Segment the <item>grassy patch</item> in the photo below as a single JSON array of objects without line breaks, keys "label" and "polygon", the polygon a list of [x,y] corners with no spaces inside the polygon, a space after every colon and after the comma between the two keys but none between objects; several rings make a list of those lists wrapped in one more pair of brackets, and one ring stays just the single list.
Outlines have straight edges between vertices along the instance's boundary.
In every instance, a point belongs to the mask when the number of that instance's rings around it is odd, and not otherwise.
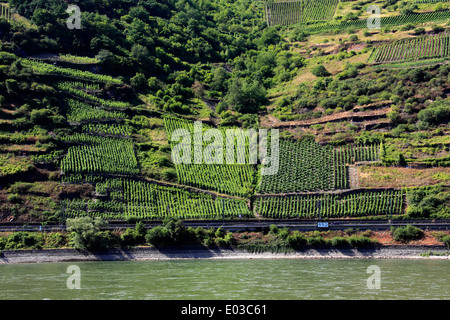
[{"label": "grassy patch", "polygon": [[18,157],[11,154],[0,154],[0,177],[2,177],[19,173],[27,172],[33,168],[31,161],[28,157]]},{"label": "grassy patch", "polygon": [[387,187],[408,187],[432,185],[449,181],[448,168],[430,168],[418,169],[397,167],[365,166],[357,166],[359,183],[360,187],[370,188]]}]

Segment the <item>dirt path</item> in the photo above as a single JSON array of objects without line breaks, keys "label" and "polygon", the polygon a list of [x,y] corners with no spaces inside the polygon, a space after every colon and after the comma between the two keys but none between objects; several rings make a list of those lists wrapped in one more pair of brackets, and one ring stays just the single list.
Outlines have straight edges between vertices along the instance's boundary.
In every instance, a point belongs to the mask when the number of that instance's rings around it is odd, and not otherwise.
[{"label": "dirt path", "polygon": [[356,118],[379,117],[384,116],[390,112],[391,108],[387,107],[379,110],[368,111],[362,112],[355,112],[351,111],[343,112],[337,114],[326,116],[316,119],[293,121],[280,122],[271,123],[265,123],[268,127],[275,128],[287,127],[298,126],[312,126],[310,125],[325,123],[345,119],[350,120]]}]

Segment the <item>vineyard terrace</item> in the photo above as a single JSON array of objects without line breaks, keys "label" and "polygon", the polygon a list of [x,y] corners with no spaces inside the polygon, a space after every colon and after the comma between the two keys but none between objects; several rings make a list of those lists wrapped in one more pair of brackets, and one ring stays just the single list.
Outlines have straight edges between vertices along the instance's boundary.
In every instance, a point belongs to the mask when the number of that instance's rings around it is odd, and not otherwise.
[{"label": "vineyard terrace", "polygon": [[[171,134],[171,142],[179,142],[172,150],[172,159],[175,164],[223,164],[226,157],[226,164],[257,164],[258,156],[262,165],[261,172],[262,175],[273,175],[277,174],[279,167],[279,130],[272,129],[269,137],[266,129],[259,129],[259,132],[253,129],[246,130],[238,129],[231,129],[221,130],[214,128],[203,130],[201,121],[194,122],[194,130],[192,135],[188,129],[177,129]],[[270,152],[268,152],[268,142],[270,139]]]}]

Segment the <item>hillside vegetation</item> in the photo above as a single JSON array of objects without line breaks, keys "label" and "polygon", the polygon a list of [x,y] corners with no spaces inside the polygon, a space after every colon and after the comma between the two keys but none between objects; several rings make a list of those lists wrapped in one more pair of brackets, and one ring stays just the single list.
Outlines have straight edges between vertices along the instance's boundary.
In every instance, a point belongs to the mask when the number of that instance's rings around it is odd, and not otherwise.
[{"label": "hillside vegetation", "polygon": [[[0,7],[0,222],[61,222],[68,218],[97,217],[107,220],[162,220],[167,217],[187,219],[237,219],[292,218],[299,219],[358,218],[371,219],[450,218],[449,194],[450,44],[450,2],[377,0],[381,28],[369,28],[371,2],[322,0],[300,1],[235,1],[73,0],[81,12],[81,29],[69,29],[67,24],[74,12],[67,13],[68,3],[62,0],[9,0]],[[252,146],[251,138],[227,140],[235,150],[230,156],[218,140],[198,140],[195,136],[196,121],[202,121],[202,134],[215,127],[224,137],[228,129],[254,130],[257,141],[266,141],[269,148],[276,137],[271,129],[279,130],[279,167],[276,174],[264,175],[267,166],[259,149],[256,158],[239,148]],[[175,162],[171,154],[177,145],[172,138],[177,129],[195,137],[184,146],[192,152],[189,164]],[[216,164],[203,157],[197,162],[196,149],[206,154],[212,150]]]}]

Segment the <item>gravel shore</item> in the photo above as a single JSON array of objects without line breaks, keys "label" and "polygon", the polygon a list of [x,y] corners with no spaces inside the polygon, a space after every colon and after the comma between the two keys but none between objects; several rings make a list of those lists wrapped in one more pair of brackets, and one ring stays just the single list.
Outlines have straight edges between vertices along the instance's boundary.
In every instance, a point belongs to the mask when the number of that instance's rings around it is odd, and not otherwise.
[{"label": "gravel shore", "polygon": [[[403,245],[401,246],[382,246],[366,249],[332,249],[328,248],[318,249],[305,249],[294,252],[282,253],[273,253],[269,252],[257,253],[251,253],[241,250],[217,248],[187,247],[156,248],[150,247],[139,247],[131,249],[112,249],[102,252],[86,252],[73,249],[16,250],[12,251],[5,250],[0,257],[0,264],[34,263],[89,261],[165,260],[172,259],[348,259],[352,258],[363,259],[450,259],[450,253],[449,249],[443,246],[411,246]],[[420,254],[431,252],[438,255],[421,256]]]}]

